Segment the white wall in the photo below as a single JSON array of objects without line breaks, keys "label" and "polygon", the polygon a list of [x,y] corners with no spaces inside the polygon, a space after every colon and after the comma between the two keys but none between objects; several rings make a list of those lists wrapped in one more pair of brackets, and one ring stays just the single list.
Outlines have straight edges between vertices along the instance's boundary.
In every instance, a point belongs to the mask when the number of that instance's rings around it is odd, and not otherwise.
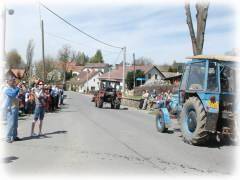
[{"label": "white wall", "polygon": [[87,86],[90,92],[91,91],[91,87],[93,87],[96,89],[94,90],[99,90],[99,88],[100,82],[98,78],[102,73],[100,72],[98,73],[90,79],[89,80],[89,81],[84,83],[84,84],[79,86],[79,92],[83,93],[84,91],[87,92]]},{"label": "white wall", "polygon": [[107,72],[107,68],[106,67],[104,68],[84,68],[83,71],[85,71],[89,70],[91,73],[93,70],[104,73]]}]

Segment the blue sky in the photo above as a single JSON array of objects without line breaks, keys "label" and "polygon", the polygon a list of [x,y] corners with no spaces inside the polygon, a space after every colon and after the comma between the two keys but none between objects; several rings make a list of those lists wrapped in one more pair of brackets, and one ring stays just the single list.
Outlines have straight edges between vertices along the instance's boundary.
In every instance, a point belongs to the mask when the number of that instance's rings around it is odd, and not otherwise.
[{"label": "blue sky", "polygon": [[[127,61],[132,61],[132,53],[134,52],[137,58],[143,56],[152,59],[155,64],[171,63],[173,60],[184,61],[184,58],[192,54],[191,42],[187,25],[183,2],[178,4],[150,3],[139,4],[135,3],[130,4],[125,2],[116,4],[110,3],[93,4],[71,3],[73,1],[61,1],[61,3],[45,1],[46,6],[68,20],[73,24],[88,33],[108,43],[118,46],[127,46]],[[92,40],[73,29],[41,7],[40,13],[45,25],[45,35],[46,55],[56,56],[60,48],[65,44],[69,44],[73,50],[82,51],[91,56],[95,53],[97,49],[101,49],[103,53],[105,61],[109,63],[119,63],[122,59],[122,54],[119,55],[119,50],[102,45]],[[7,4],[7,8],[11,8],[15,10],[14,16],[7,16],[7,34],[6,45],[7,51],[16,48],[24,60],[26,55],[25,55],[27,44],[29,39],[33,39],[35,43],[35,50],[34,61],[41,59],[41,39],[39,9],[38,4],[34,1],[22,4],[13,2]],[[207,23],[204,50],[204,54],[222,54],[236,47],[235,42],[236,37],[235,32],[235,27],[236,17],[231,4],[218,4],[213,1],[210,5]],[[195,9],[192,5],[192,18],[195,19]],[[56,38],[56,36],[70,40],[71,42]]]}]

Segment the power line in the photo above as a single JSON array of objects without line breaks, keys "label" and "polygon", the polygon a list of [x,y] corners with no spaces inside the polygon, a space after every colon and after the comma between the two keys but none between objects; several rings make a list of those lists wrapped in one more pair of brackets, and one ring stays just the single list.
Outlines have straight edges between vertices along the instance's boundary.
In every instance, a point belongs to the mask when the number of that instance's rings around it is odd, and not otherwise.
[{"label": "power line", "polygon": [[116,63],[119,59],[120,55],[122,51],[121,49],[114,63],[115,65]]},{"label": "power line", "polygon": [[107,46],[113,47],[114,48],[123,49],[122,47],[116,46],[113,45],[102,41],[98,39],[83,31],[78,28],[72,24],[68,21],[66,20],[56,13],[40,2],[39,2],[43,7],[56,16],[63,21],[69,25],[83,34],[98,42]]},{"label": "power line", "polygon": [[[46,34],[49,36],[59,39],[72,43],[78,45],[82,46],[82,45],[90,47],[89,45],[82,43],[81,43],[74,41],[68,39],[58,35],[50,33],[45,31],[45,35]],[[100,48],[99,47],[100,50],[101,49],[101,51],[113,54],[120,53],[116,51],[111,51],[107,50]],[[99,49],[97,47],[95,49]]]}]

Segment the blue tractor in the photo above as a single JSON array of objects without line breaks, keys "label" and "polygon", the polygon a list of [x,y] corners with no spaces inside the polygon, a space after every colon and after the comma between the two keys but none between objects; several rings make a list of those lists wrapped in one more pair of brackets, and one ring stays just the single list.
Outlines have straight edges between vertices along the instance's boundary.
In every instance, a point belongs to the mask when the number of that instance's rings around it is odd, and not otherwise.
[{"label": "blue tractor", "polygon": [[[240,57],[230,56],[214,56],[196,55],[198,56],[189,57],[190,61],[186,63],[184,72],[176,97],[175,95],[168,107],[162,106],[156,116],[156,124],[158,132],[166,132],[171,125],[171,114],[175,114],[178,120],[184,142],[195,145],[199,145],[209,143],[210,137],[215,136],[221,139],[231,139],[235,137],[237,120],[234,117],[235,112],[234,111],[236,94],[236,73],[239,65],[236,61],[240,61]],[[175,111],[171,110],[175,109]]]}]

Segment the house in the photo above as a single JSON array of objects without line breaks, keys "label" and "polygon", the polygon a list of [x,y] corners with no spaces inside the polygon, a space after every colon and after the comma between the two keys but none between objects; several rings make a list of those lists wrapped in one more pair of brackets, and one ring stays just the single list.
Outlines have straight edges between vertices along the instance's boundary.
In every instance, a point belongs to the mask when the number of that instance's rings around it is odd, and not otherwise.
[{"label": "house", "polygon": [[111,66],[111,65],[104,63],[89,63],[87,64],[86,64],[82,70],[85,71],[89,70],[93,70],[104,73],[108,72]]},{"label": "house", "polygon": [[84,66],[77,66],[75,62],[71,62],[66,64],[68,72],[70,72],[71,71],[74,77],[77,77],[69,81],[69,87],[72,87],[74,84],[74,89],[78,90],[79,92],[83,92],[94,91],[99,90],[100,81],[99,81],[98,77],[105,72],[109,71],[110,64],[98,63],[91,63],[87,64]]},{"label": "house", "polygon": [[163,73],[156,67],[158,66],[152,65],[145,73],[144,71],[145,77],[145,83],[147,83],[151,81],[151,82],[154,81],[159,81],[159,82],[163,80],[165,77]]},{"label": "house", "polygon": [[[181,76],[179,73],[168,72],[164,72],[160,71],[158,67],[154,65],[147,65],[143,66],[126,66],[126,70],[125,77],[126,78],[128,72],[135,70],[141,70],[143,71],[145,76],[144,79],[143,84],[150,86],[153,85],[157,85],[162,84],[168,82],[173,83],[180,80]],[[123,69],[122,65],[116,65],[116,68],[106,73],[105,73],[99,77],[99,80],[112,80],[119,81],[122,88],[123,84]],[[170,79],[165,79],[168,78]]]},{"label": "house", "polygon": [[69,71],[73,71],[72,72],[73,77],[75,74],[77,77],[84,68],[84,66],[75,66]]},{"label": "house", "polygon": [[77,76],[82,70],[84,67],[85,66],[81,66],[77,65],[77,63],[73,61],[64,63],[65,62],[60,61],[56,61],[58,62],[55,62],[55,65],[57,69],[66,69],[67,72],[72,72],[72,74]]},{"label": "house", "polygon": [[171,84],[178,87],[182,77],[182,74],[180,73],[167,72],[163,72],[164,76],[165,76],[164,80],[167,81],[171,82],[169,83]]},{"label": "house", "polygon": [[9,77],[10,76],[15,78],[19,80],[21,80],[25,78],[26,74],[26,73],[25,69],[12,68],[8,70],[6,74],[6,77]]},{"label": "house", "polygon": [[[123,85],[123,66],[121,65],[116,65],[115,69],[113,69],[110,71],[106,73],[105,73],[99,77],[99,80],[113,80],[121,82],[120,83],[121,88]],[[126,66],[125,69],[125,79],[126,77],[128,72],[136,70],[140,70],[144,72],[144,74],[149,71],[152,67],[152,65],[146,65],[144,66]]]},{"label": "house", "polygon": [[95,70],[88,70],[86,71],[81,71],[77,77],[77,79],[79,86],[78,91],[82,93],[83,93],[91,91],[95,91],[99,90],[100,84],[99,78],[102,74],[101,70],[100,72]]},{"label": "house", "polygon": [[76,75],[80,75],[79,74],[84,68],[84,66],[79,65],[78,66],[76,62],[72,61],[73,62],[68,62],[66,66],[67,70],[67,72],[72,72],[72,74],[78,76]]}]

